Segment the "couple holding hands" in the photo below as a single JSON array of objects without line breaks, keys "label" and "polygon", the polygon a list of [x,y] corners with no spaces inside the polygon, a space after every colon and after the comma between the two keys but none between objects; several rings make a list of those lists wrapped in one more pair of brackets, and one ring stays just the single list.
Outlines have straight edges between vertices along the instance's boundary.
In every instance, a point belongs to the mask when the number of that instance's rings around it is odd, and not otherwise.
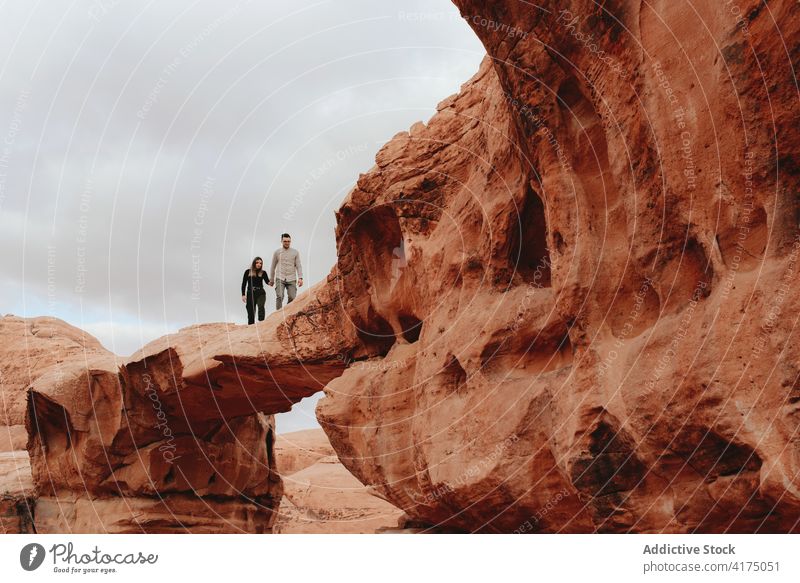
[{"label": "couple holding hands", "polygon": [[248,324],[255,324],[256,308],[259,322],[265,319],[265,311],[266,291],[263,285],[275,286],[276,296],[276,310],[281,310],[283,303],[284,294],[288,295],[288,304],[294,300],[298,287],[302,287],[303,283],[302,267],[298,251],[291,247],[291,236],[287,233],[282,233],[281,238],[282,246],[273,253],[269,277],[263,267],[263,260],[259,257],[255,257],[250,267],[245,270],[241,286],[242,300],[246,305],[248,320]]}]

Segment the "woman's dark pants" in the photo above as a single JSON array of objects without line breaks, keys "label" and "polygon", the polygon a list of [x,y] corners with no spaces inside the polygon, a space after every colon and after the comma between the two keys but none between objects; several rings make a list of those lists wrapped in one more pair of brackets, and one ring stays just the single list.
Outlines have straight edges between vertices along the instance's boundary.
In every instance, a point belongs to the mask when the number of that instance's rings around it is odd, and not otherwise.
[{"label": "woman's dark pants", "polygon": [[256,288],[255,290],[251,290],[247,295],[246,302],[246,306],[248,317],[248,324],[254,324],[256,307],[258,311],[258,320],[263,321],[265,317],[266,290]]}]

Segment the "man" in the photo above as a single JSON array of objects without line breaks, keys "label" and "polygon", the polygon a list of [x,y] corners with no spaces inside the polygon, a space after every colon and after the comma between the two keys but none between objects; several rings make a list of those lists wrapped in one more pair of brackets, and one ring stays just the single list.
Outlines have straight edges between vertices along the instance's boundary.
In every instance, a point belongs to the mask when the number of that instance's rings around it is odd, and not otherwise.
[{"label": "man", "polygon": [[284,290],[288,296],[288,303],[292,302],[296,295],[297,287],[302,287],[303,283],[302,267],[298,251],[291,247],[291,236],[284,232],[281,236],[282,247],[275,251],[272,258],[270,273],[270,286],[274,285],[276,290],[276,310],[281,310],[283,302]]}]

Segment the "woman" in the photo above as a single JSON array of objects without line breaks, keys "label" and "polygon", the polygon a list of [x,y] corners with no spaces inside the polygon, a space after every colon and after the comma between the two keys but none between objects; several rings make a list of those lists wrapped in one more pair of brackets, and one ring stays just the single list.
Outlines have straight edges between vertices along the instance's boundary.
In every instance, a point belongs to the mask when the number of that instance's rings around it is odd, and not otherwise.
[{"label": "woman", "polygon": [[241,286],[242,301],[246,303],[246,307],[248,316],[248,324],[255,324],[255,313],[256,305],[258,308],[258,320],[263,322],[265,315],[265,310],[266,292],[264,288],[264,283],[270,285],[269,279],[267,273],[263,268],[263,260],[259,257],[255,257],[250,268],[245,270]]}]

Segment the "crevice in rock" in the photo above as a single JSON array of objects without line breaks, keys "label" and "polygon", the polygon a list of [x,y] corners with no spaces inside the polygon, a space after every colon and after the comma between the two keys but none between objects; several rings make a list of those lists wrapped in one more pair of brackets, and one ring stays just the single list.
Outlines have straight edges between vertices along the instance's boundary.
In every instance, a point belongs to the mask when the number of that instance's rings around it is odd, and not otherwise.
[{"label": "crevice in rock", "polygon": [[551,287],[551,267],[549,251],[547,244],[547,229],[545,207],[539,195],[529,185],[524,204],[519,214],[512,223],[513,238],[511,247],[512,251],[512,262],[518,272],[527,283],[531,283],[539,287]]},{"label": "crevice in rock", "polygon": [[364,281],[368,283],[377,299],[382,300],[389,297],[403,275],[404,261],[404,243],[398,218],[394,208],[389,205],[378,205],[355,217],[345,232],[343,244],[347,245],[355,256],[356,264],[360,267]]},{"label": "crevice in rock", "polygon": [[755,268],[763,261],[769,237],[769,231],[766,212],[762,207],[742,208],[731,226],[722,230],[717,234],[717,238],[721,253],[726,266],[730,269],[750,270]]},{"label": "crevice in rock", "polygon": [[389,323],[382,317],[375,312],[370,304],[365,320],[357,325],[357,335],[363,346],[366,354],[357,354],[355,360],[377,356],[386,356],[391,348],[396,343],[396,337],[394,331]]},{"label": "crevice in rock", "polygon": [[665,265],[659,281],[661,289],[659,295],[668,312],[683,310],[690,301],[698,301],[708,297],[712,290],[714,271],[711,263],[702,244],[694,237],[689,237],[681,247],[667,252],[665,256]]},{"label": "crevice in rock", "polygon": [[401,333],[403,338],[410,344],[418,341],[423,327],[423,322],[413,314],[400,314],[398,317],[398,321],[401,327]]},{"label": "crevice in rock", "polygon": [[670,449],[681,457],[707,481],[711,481],[720,476],[730,476],[745,472],[757,472],[760,468],[763,462],[754,449],[745,444],[737,444],[725,438],[712,430],[696,426],[683,427],[678,433]]},{"label": "crevice in rock", "polygon": [[623,282],[616,291],[606,316],[606,320],[610,327],[615,337],[623,340],[633,338],[651,327],[659,318],[661,302],[657,291],[655,282],[636,273],[630,263],[627,267]]},{"label": "crevice in rock", "polygon": [[584,451],[573,460],[570,472],[572,482],[578,490],[594,498],[631,490],[639,484],[646,474],[646,467],[635,455],[636,444],[615,418],[601,408],[592,427],[589,431],[583,444]]},{"label": "crevice in rock", "polygon": [[72,448],[73,434],[75,430],[72,425],[69,414],[65,408],[44,396],[31,390],[28,397],[29,401],[28,414],[28,432],[31,437],[38,436],[41,446],[47,456],[56,455],[62,455]]},{"label": "crevice in rock", "polygon": [[395,206],[385,204],[374,206],[352,218],[343,216],[340,220],[348,222],[342,233],[339,253],[351,255],[355,273],[348,275],[348,281],[356,281],[365,286],[366,293],[359,293],[359,304],[351,315],[363,347],[362,351],[354,353],[354,357],[369,356],[385,356],[396,341],[395,331],[389,321],[394,316],[384,309],[380,314],[375,305],[388,306],[394,305],[393,298],[401,295],[404,286],[407,263],[405,246]]},{"label": "crevice in rock", "polygon": [[611,178],[607,141],[601,117],[583,93],[578,82],[574,77],[570,77],[560,87],[558,93],[558,104],[561,114],[562,125],[565,129],[565,143],[559,146],[571,152],[571,162],[573,170],[579,179],[591,211],[600,216],[610,214],[611,209],[617,204],[619,197],[616,187]]},{"label": "crevice in rock", "polygon": [[467,374],[457,357],[452,355],[447,359],[447,363],[439,373],[441,380],[441,385],[445,387],[448,394],[457,393],[461,393],[465,387],[467,382]]},{"label": "crevice in rock", "polygon": [[266,444],[267,463],[268,467],[271,471],[275,469],[276,466],[274,456],[274,446],[275,440],[274,431],[271,426],[267,431],[265,440]]},{"label": "crevice in rock", "polygon": [[494,338],[486,345],[481,353],[481,370],[484,375],[501,378],[505,377],[510,378],[520,374],[525,375],[548,372],[563,368],[571,364],[573,360],[573,347],[565,324],[561,322],[549,326],[542,330],[519,329],[512,334],[503,334]]},{"label": "crevice in rock", "polygon": [[553,235],[553,239],[556,251],[560,254],[564,253],[566,249],[566,244],[560,232],[554,231]]}]

